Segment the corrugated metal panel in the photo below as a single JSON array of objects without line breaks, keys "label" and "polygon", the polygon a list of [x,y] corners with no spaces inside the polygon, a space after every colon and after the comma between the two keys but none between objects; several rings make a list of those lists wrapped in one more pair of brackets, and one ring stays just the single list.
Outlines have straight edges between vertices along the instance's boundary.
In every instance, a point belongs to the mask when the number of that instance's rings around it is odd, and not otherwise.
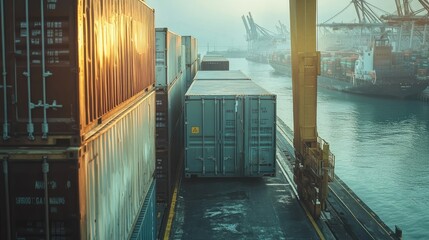
[{"label": "corrugated metal panel", "polygon": [[185,45],[186,49],[186,55],[185,53],[186,59],[186,90],[189,88],[192,83],[193,80],[195,75],[198,70],[198,43],[196,39],[194,37],[190,36],[182,36],[182,43]]},{"label": "corrugated metal panel", "polygon": [[270,176],[275,174],[276,96],[267,92],[251,81],[243,81],[227,80],[221,81],[213,80],[195,81],[186,94],[185,103],[185,176],[217,177],[230,176],[236,177],[247,176]]},{"label": "corrugated metal panel", "polygon": [[[85,1],[45,1],[42,9],[39,1],[15,0],[6,0],[4,8],[5,23],[6,49],[1,51],[6,53],[7,86],[7,104],[3,104],[7,117],[2,110],[0,114],[1,123],[8,121],[9,125],[2,131],[5,138],[10,137],[9,141],[4,141],[3,144],[14,145],[79,145],[83,135],[114,114],[136,95],[153,87],[154,83],[155,52],[154,11],[139,0],[123,0],[121,4],[107,3],[101,0]],[[43,134],[48,138],[42,140]]]},{"label": "corrugated metal panel", "polygon": [[155,182],[154,180],[144,202],[143,206],[141,210],[132,235],[130,239],[135,240],[153,240],[157,239],[157,226],[156,205]]},{"label": "corrugated metal panel", "polygon": [[186,97],[190,98],[194,98],[198,99],[200,95],[202,96],[209,95],[220,96],[227,95],[273,95],[252,81],[244,81],[226,80],[222,81],[216,80],[206,80],[204,81],[194,81],[190,88],[186,94]]},{"label": "corrugated metal panel", "polygon": [[88,228],[87,239],[124,239],[129,237],[136,218],[154,177],[155,165],[155,92],[152,92],[138,103],[122,118],[118,119],[108,128],[103,130],[86,144],[85,162],[86,169],[83,170],[83,175],[87,176],[84,183],[87,188],[87,220]]},{"label": "corrugated metal panel", "polygon": [[157,106],[156,115],[156,146],[157,150],[156,155],[157,183],[157,202],[170,202],[170,200],[176,177],[178,162],[182,155],[183,143],[183,121],[184,83],[183,75],[168,88],[159,88],[156,92],[156,102]]},{"label": "corrugated metal panel", "polygon": [[[166,87],[173,83],[179,76],[181,74],[182,60],[181,42],[182,42],[181,36],[174,33],[170,31],[166,28],[156,28],[156,87]],[[183,61],[185,61],[185,57],[183,57]]]},{"label": "corrugated metal panel", "polygon": [[204,56],[201,62],[201,69],[202,71],[206,71],[210,70],[212,71],[225,70],[229,70],[229,61],[225,58],[221,56],[209,55],[205,55],[207,56]]},{"label": "corrugated metal panel", "polygon": [[165,88],[158,88],[156,91],[156,124],[157,138],[156,143],[157,149],[163,148],[167,148],[171,143],[171,138],[178,124],[179,118],[181,117],[183,110],[184,94],[183,96],[184,89],[183,82],[184,78],[180,77],[167,89]]},{"label": "corrugated metal panel", "polygon": [[[10,217],[2,213],[0,217],[1,225],[0,238],[5,239],[7,222],[10,218],[11,235],[26,239],[35,239],[44,238],[45,229],[44,218],[44,193],[42,167],[43,158],[46,158],[50,168],[48,173],[49,193],[49,201],[50,235],[52,239],[128,239],[131,235],[134,224],[153,181],[155,168],[155,92],[144,95],[140,95],[126,111],[107,125],[97,131],[85,145],[79,148],[22,148],[0,149],[0,157],[8,162],[9,175],[2,171],[1,178],[9,181],[8,188],[2,183],[0,187],[0,204],[2,209],[6,204],[4,200],[8,199],[10,204]],[[4,196],[9,192],[9,197]]]},{"label": "corrugated metal panel", "polygon": [[191,64],[195,62],[197,60],[198,56],[198,44],[197,39],[191,36],[182,36],[182,44],[186,46],[186,55],[185,53],[186,59],[186,64]]},{"label": "corrugated metal panel", "polygon": [[230,70],[228,71],[198,71],[195,76],[193,80],[252,80],[247,76],[240,70]]},{"label": "corrugated metal panel", "polygon": [[187,78],[186,85],[186,91],[190,87],[192,83],[196,73],[197,73],[198,69],[198,60],[195,61],[195,62],[188,67],[187,65],[186,70],[186,80]]},{"label": "corrugated metal panel", "polygon": [[197,71],[198,71],[198,48],[197,41],[194,37],[190,36],[182,36],[182,42],[184,46],[185,44],[186,54],[185,52],[186,60],[186,76],[185,74],[186,82],[186,90],[189,88]]}]

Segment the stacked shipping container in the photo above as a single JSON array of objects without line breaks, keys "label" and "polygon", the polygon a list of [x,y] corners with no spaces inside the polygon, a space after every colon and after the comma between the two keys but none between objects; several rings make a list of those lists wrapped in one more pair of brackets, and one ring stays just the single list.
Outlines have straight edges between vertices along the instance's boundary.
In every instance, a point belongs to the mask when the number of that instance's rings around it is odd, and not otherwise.
[{"label": "stacked shipping container", "polygon": [[[137,95],[153,88],[154,51],[153,10],[137,0],[128,0],[124,2],[125,14],[121,6],[113,4],[103,4],[103,1],[80,2],[68,1],[46,1],[42,10],[38,1],[7,0],[4,7],[5,25],[3,29],[5,38],[3,52],[8,60],[1,63],[6,68],[6,97],[0,102],[5,110],[0,112],[0,118],[4,125],[3,130],[3,144],[8,145],[61,144],[79,146],[85,139],[85,135],[117,112]],[[33,9],[29,13],[26,9]]]},{"label": "stacked shipping container", "polygon": [[178,171],[177,169],[182,158],[183,140],[183,110],[184,94],[186,86],[185,71],[185,51],[182,47],[182,37],[170,31],[166,28],[156,28],[156,105],[156,165],[157,187],[157,202],[169,204],[171,199],[172,194]]},{"label": "stacked shipping container", "polygon": [[[77,147],[1,148],[0,156],[3,160],[3,178],[6,182],[0,186],[0,203],[3,213],[10,209],[9,213],[1,215],[2,239],[7,239],[5,226],[11,226],[10,233],[14,236],[22,238],[43,237],[45,226],[44,221],[49,220],[49,226],[47,230],[51,236],[66,239],[124,239],[129,237],[135,220],[152,183],[155,166],[155,146],[154,142],[155,134],[155,94],[152,90],[150,94],[140,97],[121,115],[110,121],[108,126],[101,128],[82,145]],[[45,187],[47,183],[48,189],[49,206],[45,206]],[[47,207],[49,213],[44,213]]]},{"label": "stacked shipping container", "polygon": [[229,62],[226,58],[222,56],[211,55],[208,55],[204,56],[201,62],[201,70],[204,71],[214,71],[225,70],[229,70]]},{"label": "stacked shipping container", "polygon": [[182,43],[185,47],[185,52],[186,72],[186,76],[185,74],[186,82],[186,91],[187,91],[192,83],[194,77],[198,70],[198,48],[197,41],[194,37],[190,36],[182,36]]},{"label": "stacked shipping container", "polygon": [[155,156],[155,102],[156,94],[154,89],[155,49],[154,11],[140,0],[124,0],[119,4],[106,4],[103,0],[83,1],[49,1],[7,0],[1,2],[1,31],[2,35],[1,62],[3,76],[0,121],[3,125],[0,152],[2,163],[0,194],[0,239],[39,239],[43,238],[62,239],[130,239],[134,227],[156,229],[156,222],[152,220],[141,222],[137,221],[141,211],[154,215],[155,208],[143,203],[151,201],[150,189],[154,188]]}]

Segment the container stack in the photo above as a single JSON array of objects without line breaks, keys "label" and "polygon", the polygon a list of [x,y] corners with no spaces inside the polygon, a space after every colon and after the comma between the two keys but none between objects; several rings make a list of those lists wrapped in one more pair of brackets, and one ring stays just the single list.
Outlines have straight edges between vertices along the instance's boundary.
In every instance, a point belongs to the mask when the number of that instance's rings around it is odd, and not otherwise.
[{"label": "container stack", "polygon": [[229,62],[225,57],[216,55],[205,55],[202,60],[201,63],[201,70],[204,71],[210,71],[229,70]]},{"label": "container stack", "polygon": [[[139,0],[124,0],[121,5],[107,4],[101,0],[94,0],[90,2],[7,0],[1,4],[1,33],[2,37],[1,62],[3,76],[0,121],[2,125],[2,137],[0,151],[1,164],[0,205],[0,239],[105,239],[128,239],[141,228],[150,239],[155,239],[156,220],[144,216],[155,216],[155,208],[150,203],[154,201],[155,145],[155,48],[154,11]],[[81,13],[91,13],[84,17]],[[147,235],[148,228],[152,234]]]},{"label": "container stack", "polygon": [[195,78],[200,80],[195,80],[185,95],[185,160],[184,167],[185,177],[252,177],[271,176],[275,175],[276,139],[276,96],[267,92],[245,76],[237,78],[240,72],[231,72],[213,71],[205,73],[199,71]]},{"label": "container stack", "polygon": [[183,109],[184,95],[186,87],[185,70],[185,50],[182,46],[182,37],[165,28],[157,28],[156,31],[156,166],[157,188],[157,202],[163,204],[168,208],[172,195],[175,186],[179,165],[183,156]]},{"label": "container stack", "polygon": [[197,41],[194,37],[190,36],[182,36],[182,43],[185,47],[185,51],[186,73],[185,77],[186,79],[186,90],[189,89],[190,85],[191,85],[195,75],[197,73],[198,69],[198,48]]}]

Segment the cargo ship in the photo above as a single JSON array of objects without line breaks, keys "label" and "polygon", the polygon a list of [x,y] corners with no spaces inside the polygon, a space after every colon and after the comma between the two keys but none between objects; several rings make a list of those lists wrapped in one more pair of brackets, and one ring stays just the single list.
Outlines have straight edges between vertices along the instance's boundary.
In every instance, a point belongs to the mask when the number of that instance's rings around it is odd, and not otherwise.
[{"label": "cargo ship", "polygon": [[[423,91],[429,85],[428,66],[428,61],[422,56],[408,52],[393,52],[392,47],[387,38],[374,39],[371,47],[367,50],[361,53],[351,52],[323,52],[321,58],[320,75],[318,78],[318,86],[324,88],[358,94],[384,97],[403,98],[414,97]],[[291,58],[289,52],[278,52],[271,55],[269,63],[277,73],[291,76]]]}]

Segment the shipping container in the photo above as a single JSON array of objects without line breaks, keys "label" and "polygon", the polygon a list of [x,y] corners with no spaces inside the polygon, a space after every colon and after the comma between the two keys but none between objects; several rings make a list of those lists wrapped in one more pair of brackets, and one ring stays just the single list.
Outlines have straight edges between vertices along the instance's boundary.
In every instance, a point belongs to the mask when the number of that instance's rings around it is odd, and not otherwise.
[{"label": "shipping container", "polygon": [[[158,203],[166,203],[167,205],[171,203],[171,200],[175,185],[177,181],[178,173],[178,167],[180,162],[183,158],[183,133],[178,133],[173,136],[176,143],[178,144],[173,144],[166,149],[157,149],[156,154],[156,167],[157,189],[156,197]],[[180,142],[180,138],[182,139]]]},{"label": "shipping container", "polygon": [[[158,203],[170,203],[171,198],[177,174],[177,168],[183,152],[183,114],[184,96],[186,89],[185,61],[180,61],[178,67],[179,73],[171,83],[167,86],[156,86],[156,102],[157,106],[156,113],[156,167],[157,189],[156,197]],[[186,49],[185,45],[180,45],[180,56],[185,56]],[[159,76],[157,71],[156,76]]]},{"label": "shipping container", "polygon": [[5,70],[6,83],[2,82],[0,123],[2,124],[2,144],[18,146],[27,145],[78,145],[85,140],[85,134],[116,114],[139,94],[154,87],[155,47],[154,11],[143,2],[138,0],[125,0],[118,4],[106,4],[104,0],[82,1],[47,1],[5,0],[1,11],[5,27],[0,28],[5,39],[1,52],[3,57],[0,64]]},{"label": "shipping container", "polygon": [[47,232],[51,239],[127,239],[131,236],[132,230],[154,178],[155,170],[155,91],[148,94],[140,94],[121,115],[112,120],[109,124],[99,128],[81,147],[28,147],[0,148],[2,163],[0,194],[0,239],[8,239],[9,235],[16,239],[44,239]]},{"label": "shipping container", "polygon": [[157,87],[156,94],[156,159],[157,193],[157,202],[162,202],[169,203],[171,198],[172,192],[176,178],[177,168],[183,150],[183,113],[185,81],[184,74],[181,74],[181,76],[167,88],[163,88]]},{"label": "shipping container", "polygon": [[195,76],[193,80],[252,80],[240,70],[231,70],[225,71],[221,70],[223,71],[198,71]]},{"label": "shipping container", "polygon": [[201,70],[204,71],[229,70],[229,61],[225,58],[221,56],[213,55],[208,55],[204,56],[201,62]]},{"label": "shipping container", "polygon": [[275,174],[276,136],[276,95],[267,92],[252,81],[220,80],[208,80],[204,81],[194,81],[185,96],[185,110],[184,114],[185,120],[185,157],[184,172],[186,177],[220,177],[229,176],[233,177],[266,176],[271,176]]},{"label": "shipping container", "polygon": [[187,64],[191,64],[198,60],[198,43],[197,39],[192,36],[182,36],[182,44],[185,45],[186,49],[185,55],[186,63]]},{"label": "shipping container", "polygon": [[184,86],[183,85],[182,77],[178,77],[179,80],[174,82],[169,88],[156,88],[156,144],[157,148],[164,148],[168,147],[171,141],[171,138],[178,123],[179,118],[183,111],[183,104],[184,100],[183,91]]},{"label": "shipping container", "polygon": [[172,32],[166,28],[156,28],[156,87],[167,87],[173,83],[180,76],[182,69],[182,61],[185,61],[185,56],[182,57],[182,40],[181,36],[176,34]]},{"label": "shipping container", "polygon": [[189,88],[193,80],[195,75],[198,70],[198,44],[197,39],[191,36],[182,36],[182,44],[185,45],[186,51],[185,55],[186,63],[186,90]]},{"label": "shipping container", "polygon": [[157,219],[156,212],[157,214],[156,207],[156,191],[155,182],[154,180],[145,199],[143,206],[141,210],[134,228],[133,233],[130,239],[133,240],[153,240],[157,239]]}]

